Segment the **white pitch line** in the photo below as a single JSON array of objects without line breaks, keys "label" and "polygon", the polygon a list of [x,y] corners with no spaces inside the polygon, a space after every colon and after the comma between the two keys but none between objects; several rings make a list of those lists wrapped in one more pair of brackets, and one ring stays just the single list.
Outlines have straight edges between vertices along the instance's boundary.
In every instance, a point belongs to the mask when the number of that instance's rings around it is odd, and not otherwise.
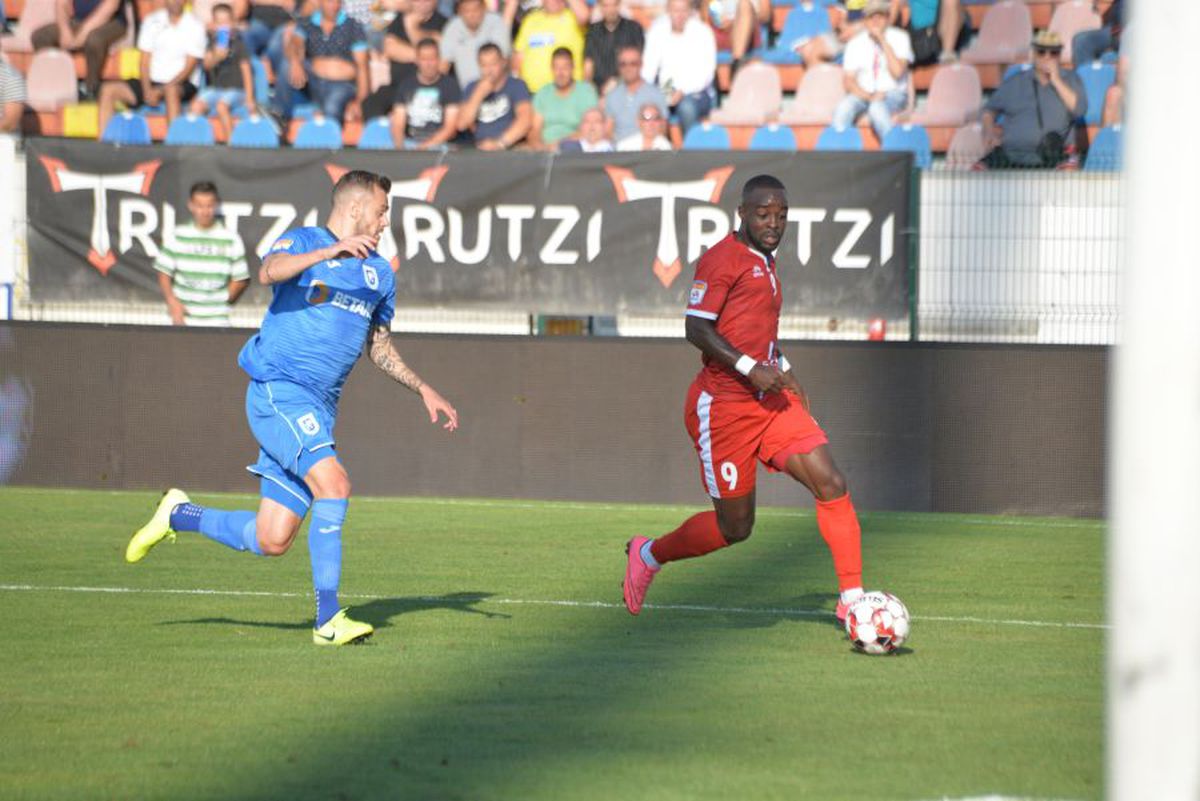
[{"label": "white pitch line", "polygon": [[[108,587],[0,584],[0,591],[65,592],[111,594],[152,594],[243,597],[308,598],[308,593],[237,590]],[[409,599],[415,602],[465,605],[476,604],[545,606],[575,608],[625,609],[623,604],[614,602],[544,599],[496,598],[487,597],[471,598],[432,596],[420,596]],[[779,607],[743,607],[689,604],[646,604],[645,608],[651,609],[722,614],[757,615],[784,617],[833,617],[829,610]],[[1107,624],[1016,619],[999,619],[965,616],[914,616],[912,620],[941,622],[1050,628],[1107,630],[1111,627]],[[375,594],[357,594],[345,593],[345,597],[369,600],[378,600],[392,597]]]}]

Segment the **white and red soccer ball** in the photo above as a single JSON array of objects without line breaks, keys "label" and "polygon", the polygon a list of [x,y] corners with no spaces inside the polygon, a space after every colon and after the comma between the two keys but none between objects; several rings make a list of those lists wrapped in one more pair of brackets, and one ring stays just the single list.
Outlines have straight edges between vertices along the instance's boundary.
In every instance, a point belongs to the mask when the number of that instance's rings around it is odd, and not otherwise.
[{"label": "white and red soccer ball", "polygon": [[853,646],[861,652],[872,655],[884,655],[892,653],[902,646],[909,636],[910,628],[909,614],[905,606],[897,597],[882,591],[872,591],[864,594],[849,606],[845,623],[846,632]]}]

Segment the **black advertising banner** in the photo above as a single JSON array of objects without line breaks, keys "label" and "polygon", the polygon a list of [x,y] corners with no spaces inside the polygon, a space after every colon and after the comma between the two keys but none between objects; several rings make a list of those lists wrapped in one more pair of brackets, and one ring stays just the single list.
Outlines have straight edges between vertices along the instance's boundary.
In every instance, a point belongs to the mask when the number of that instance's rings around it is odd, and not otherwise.
[{"label": "black advertising banner", "polygon": [[[754,174],[773,173],[789,188],[790,224],[777,256],[787,314],[900,318],[907,314],[910,155],[902,153],[796,153],[710,152],[553,155],[469,152],[446,154],[113,146],[90,142],[32,138],[27,144],[30,287],[33,301],[147,301],[159,298],[152,262],[164,233],[187,220],[187,190],[195,181],[211,180],[219,187],[226,224],[236,228],[252,255],[251,266],[287,228],[324,223],[333,182],[348,169],[367,169],[391,177],[391,224],[378,249],[397,269],[398,304],[405,306],[512,309],[567,314],[676,313],[685,305],[693,261],[734,227],[741,185]],[[266,301],[265,288],[253,287],[258,300]]]}]

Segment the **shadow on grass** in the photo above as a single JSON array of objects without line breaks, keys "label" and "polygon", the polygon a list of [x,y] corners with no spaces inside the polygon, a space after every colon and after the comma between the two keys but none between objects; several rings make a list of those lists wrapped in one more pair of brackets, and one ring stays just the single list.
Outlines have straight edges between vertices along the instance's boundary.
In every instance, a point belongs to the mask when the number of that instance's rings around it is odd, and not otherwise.
[{"label": "shadow on grass", "polygon": [[[425,596],[378,598],[359,604],[352,605],[352,616],[370,624],[377,629],[390,628],[394,619],[402,615],[431,610],[448,610],[478,615],[488,618],[509,619],[510,615],[477,608],[478,604],[485,602],[494,593],[470,592],[458,592],[437,596]],[[313,623],[310,617],[298,622],[250,620],[241,620],[225,617],[205,617],[195,619],[162,621],[158,625],[226,625],[242,627],[300,630],[310,629]]]}]

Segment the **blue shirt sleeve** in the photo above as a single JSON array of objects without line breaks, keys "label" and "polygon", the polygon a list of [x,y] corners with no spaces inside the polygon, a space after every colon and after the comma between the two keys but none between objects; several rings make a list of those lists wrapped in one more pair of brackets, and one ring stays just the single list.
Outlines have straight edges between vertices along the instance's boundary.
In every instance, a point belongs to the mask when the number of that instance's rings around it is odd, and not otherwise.
[{"label": "blue shirt sleeve", "polygon": [[372,260],[380,276],[384,277],[386,288],[382,298],[375,308],[372,318],[372,326],[381,325],[390,327],[395,311],[396,288],[395,277],[390,265],[382,257],[376,256]]}]

